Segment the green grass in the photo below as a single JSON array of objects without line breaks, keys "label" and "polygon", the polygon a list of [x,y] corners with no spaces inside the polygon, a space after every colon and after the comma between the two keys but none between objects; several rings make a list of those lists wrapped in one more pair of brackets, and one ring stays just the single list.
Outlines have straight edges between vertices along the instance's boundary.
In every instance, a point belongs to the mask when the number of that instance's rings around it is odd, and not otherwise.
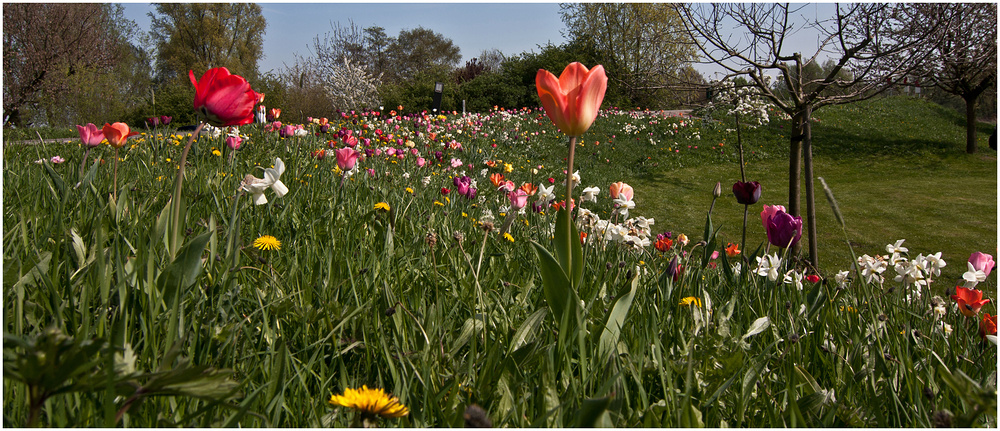
[{"label": "green grass", "polygon": [[[856,272],[843,288],[832,277],[852,263],[822,192],[817,189],[822,282],[801,288],[753,274],[756,245],[765,241],[756,205],[748,221],[748,244],[740,275],[725,255],[705,266],[706,257],[739,237],[743,211],[727,191],[739,174],[732,126],[612,112],[603,113],[575,151],[582,187],[600,186],[598,201],[581,204],[605,220],[614,219],[607,186],[618,180],[635,185],[636,207],[628,217],[655,217],[651,234],[672,230],[676,242],[667,252],[603,242],[592,228],[582,249],[583,277],[572,289],[553,283],[531,241],[554,251],[555,210],[518,215],[507,239],[482,227],[490,212],[501,226],[509,200],[491,185],[488,174],[502,173],[515,183],[560,184],[567,142],[538,110],[459,118],[397,118],[390,123],[368,116],[334,119],[334,131],[344,127],[382,147],[413,149],[433,163],[420,169],[411,153],[401,160],[372,154],[344,184],[333,158],[314,159],[313,150],[344,146],[333,134],[282,139],[256,125],[241,128],[247,139],[231,163],[222,138],[199,138],[185,168],[181,223],[176,231],[169,223],[174,181],[185,138],[165,129],[133,138],[119,153],[118,184],[113,183],[114,154],[108,146],[95,148],[80,171],[84,150],[78,145],[11,145],[5,134],[3,188],[4,348],[4,426],[163,426],[342,427],[357,423],[356,412],[327,404],[331,395],[364,385],[389,391],[411,410],[406,418],[377,420],[384,427],[462,426],[466,406],[481,405],[495,426],[750,427],[833,426],[928,427],[947,420],[955,426],[996,426],[996,346],[977,334],[982,313],[996,314],[995,274],[978,286],[991,301],[975,319],[962,316],[948,297],[945,316],[931,314],[932,297],[959,283],[969,253],[994,251],[996,232],[996,154],[988,149],[966,156],[960,124],[949,111],[912,99],[892,98],[821,110],[814,131],[816,174],[825,178],[836,195],[857,254],[885,254],[884,245],[905,237],[910,257],[942,251],[949,264],[917,301],[907,301],[911,288],[895,281],[891,265],[883,285],[864,283]],[[748,175],[765,186],[761,204],[787,201],[787,134],[778,122],[746,133]],[[246,174],[261,176],[277,156],[285,162],[286,196],[266,189],[267,205],[255,205],[238,187]],[[459,197],[450,177],[462,169],[479,183],[476,200]],[[719,237],[702,235],[715,181],[725,186],[711,217]],[[557,321],[548,301],[574,296],[582,302]],[[264,234],[281,240],[281,250],[259,250],[251,244]],[[34,163],[56,155],[68,159],[64,164]],[[676,280],[668,274],[675,256],[681,265]],[[785,259],[780,272],[804,270]],[[682,299],[694,296],[702,306],[681,305]],[[692,241],[683,247],[676,236],[683,231]],[[467,166],[450,171],[451,158]]]}]

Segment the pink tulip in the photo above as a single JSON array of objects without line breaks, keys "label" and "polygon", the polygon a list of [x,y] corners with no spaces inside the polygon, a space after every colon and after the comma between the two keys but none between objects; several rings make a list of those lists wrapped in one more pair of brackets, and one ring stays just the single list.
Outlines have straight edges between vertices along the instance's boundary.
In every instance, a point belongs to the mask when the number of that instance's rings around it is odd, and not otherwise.
[{"label": "pink tulip", "polygon": [[352,170],[356,165],[357,160],[361,154],[351,148],[342,148],[335,151],[338,166],[341,170],[346,171]]},{"label": "pink tulip", "polygon": [[528,194],[521,189],[517,189],[507,194],[511,204],[511,211],[517,211],[526,206]]},{"label": "pink tulip", "polygon": [[621,182],[615,182],[617,183],[612,183],[609,189],[610,191],[610,195],[612,199],[618,199],[621,194],[625,201],[630,201],[633,199],[634,193],[633,188],[629,185],[625,183]]},{"label": "pink tulip", "polygon": [[95,147],[101,144],[101,143],[105,138],[102,130],[98,129],[97,126],[92,123],[88,123],[87,126],[83,126],[77,125],[81,141],[88,147]]},{"label": "pink tulip", "polygon": [[539,70],[536,75],[536,84],[538,95],[547,115],[557,127],[569,136],[580,136],[588,129],[596,118],[607,88],[607,78],[603,66],[598,65],[589,71],[582,63],[574,62],[567,66],[558,78],[550,72],[543,69]]},{"label": "pink tulip", "polygon": [[988,277],[995,265],[993,256],[979,252],[974,252],[967,261],[972,264],[974,269],[984,272]]},{"label": "pink tulip", "polygon": [[242,138],[238,136],[228,136],[225,141],[227,147],[233,150],[238,150],[241,146]]},{"label": "pink tulip", "polygon": [[420,157],[418,157],[416,161],[418,167],[424,167],[426,163],[426,161],[424,158]]},{"label": "pink tulip", "polygon": [[776,205],[770,206],[765,204],[761,213],[761,217],[763,225],[766,229],[769,220],[778,210],[785,212],[786,210],[784,206],[780,205]]},{"label": "pink tulip", "polygon": [[203,74],[200,80],[196,80],[193,70],[189,71],[189,77],[196,90],[193,106],[196,112],[205,122],[217,127],[249,124],[253,122],[253,106],[261,99],[261,95],[255,92],[243,77],[231,74],[225,67],[211,68]]}]

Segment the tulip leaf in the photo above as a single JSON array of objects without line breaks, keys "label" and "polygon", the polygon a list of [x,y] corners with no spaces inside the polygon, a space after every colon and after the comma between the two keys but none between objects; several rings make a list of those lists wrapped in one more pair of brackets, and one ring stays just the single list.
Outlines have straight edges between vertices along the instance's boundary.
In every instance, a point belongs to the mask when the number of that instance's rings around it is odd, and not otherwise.
[{"label": "tulip leaf", "polygon": [[60,200],[65,201],[68,195],[68,191],[66,187],[65,183],[61,176],[53,169],[48,161],[44,161],[43,165],[48,175],[51,179]]},{"label": "tulip leaf", "polygon": [[638,273],[636,273],[631,280],[631,287],[628,293],[619,297],[612,309],[600,338],[599,349],[599,360],[606,360],[618,343],[625,319],[632,304],[638,285]]},{"label": "tulip leaf", "polygon": [[510,343],[508,354],[512,353],[524,345],[527,344],[529,336],[539,327],[547,311],[545,308],[540,308],[526,318],[519,328],[516,331]]},{"label": "tulip leaf", "polygon": [[[572,289],[566,273],[552,254],[538,243],[531,241],[539,260],[539,270],[542,277],[544,297],[547,301],[557,323],[563,322],[563,316],[567,311],[572,315],[578,305],[577,295]],[[568,322],[575,322],[575,319],[568,319]]]},{"label": "tulip leaf", "polygon": [[764,316],[755,320],[747,331],[742,337],[744,340],[752,336],[760,333],[767,329],[770,325],[770,321],[768,316]]},{"label": "tulip leaf", "polygon": [[569,209],[564,208],[557,213],[554,237],[554,246],[559,263],[563,270],[567,275],[573,289],[577,289],[582,282],[583,271],[582,252],[582,248],[577,230],[572,222]]},{"label": "tulip leaf", "polygon": [[182,291],[194,284],[202,269],[202,254],[213,232],[207,232],[196,237],[181,248],[173,262],[158,276],[157,283],[163,299],[168,300],[168,305],[174,302],[179,289]]},{"label": "tulip leaf", "polygon": [[585,400],[577,413],[577,420],[574,426],[584,428],[593,428],[598,427],[603,421],[603,425],[610,426],[606,416],[606,412],[614,396],[613,393],[605,397]]}]

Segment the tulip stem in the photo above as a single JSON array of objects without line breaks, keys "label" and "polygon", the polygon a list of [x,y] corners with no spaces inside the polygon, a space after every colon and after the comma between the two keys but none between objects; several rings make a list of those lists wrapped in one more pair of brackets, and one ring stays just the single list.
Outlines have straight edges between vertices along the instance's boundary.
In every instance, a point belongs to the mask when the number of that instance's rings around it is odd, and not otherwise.
[{"label": "tulip stem", "polygon": [[[179,249],[180,235],[180,228],[181,194],[187,156],[194,141],[204,126],[205,122],[200,122],[189,138],[188,142],[183,150],[179,166],[174,194],[172,198],[172,218],[171,228],[174,234],[170,236],[171,242],[169,246],[169,250],[171,257],[175,257],[175,252]],[[116,164],[117,162],[117,154],[116,156]]]},{"label": "tulip stem", "polygon": [[741,138],[739,117],[738,112],[735,115],[737,138],[739,153],[739,158],[741,177],[741,181],[745,183],[746,181],[745,173],[744,168],[744,156],[742,142]]},{"label": "tulip stem", "polygon": [[81,162],[79,173],[79,177],[80,177],[82,182],[82,178],[84,175],[84,170],[86,166],[88,158],[89,158],[89,154],[91,147],[87,146],[86,150],[85,148],[85,153]]},{"label": "tulip stem", "polygon": [[[748,211],[749,205],[744,205],[745,207],[743,218],[743,224],[742,237],[740,245],[741,249],[745,251],[746,247],[746,233],[747,221]],[[744,251],[744,259],[746,257]]]},{"label": "tulip stem", "polygon": [[119,148],[115,147],[114,156],[115,161],[114,166],[114,180],[113,184],[114,188],[113,190],[114,194],[114,198],[117,206],[117,179],[118,157],[118,149]]},{"label": "tulip stem", "polygon": [[572,181],[574,158],[577,136],[570,136],[568,158],[568,167],[566,179],[567,188],[565,205],[568,210],[570,208],[572,200],[572,191],[573,185]]}]

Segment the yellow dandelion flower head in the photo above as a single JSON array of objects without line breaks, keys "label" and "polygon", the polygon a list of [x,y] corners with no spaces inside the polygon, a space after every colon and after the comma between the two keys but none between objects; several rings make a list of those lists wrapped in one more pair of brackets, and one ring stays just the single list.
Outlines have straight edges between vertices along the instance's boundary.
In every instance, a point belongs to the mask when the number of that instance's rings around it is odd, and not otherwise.
[{"label": "yellow dandelion flower head", "polygon": [[213,148],[212,150],[212,154],[215,156],[221,156],[222,154],[220,150]]},{"label": "yellow dandelion flower head", "polygon": [[439,206],[444,206],[444,204],[438,201],[434,201],[433,204]]},{"label": "yellow dandelion flower head", "polygon": [[414,190],[412,188],[408,187],[405,190],[407,193],[412,194],[414,193]]},{"label": "yellow dandelion flower head", "polygon": [[361,389],[346,389],[343,395],[332,395],[329,401],[330,404],[337,405],[354,409],[366,415],[377,415],[386,418],[397,418],[408,415],[409,409],[396,398],[388,394],[381,389],[370,389],[364,384]]},{"label": "yellow dandelion flower head", "polygon": [[281,246],[281,242],[273,236],[269,235],[265,235],[256,239],[253,244],[254,247],[261,250],[280,250]]},{"label": "yellow dandelion flower head", "polygon": [[506,163],[504,165],[504,171],[508,173],[512,172],[513,171],[513,167],[512,164]]},{"label": "yellow dandelion flower head", "polygon": [[379,202],[374,205],[374,209],[378,210],[389,211],[390,207],[387,203],[383,202]]},{"label": "yellow dandelion flower head", "polygon": [[514,238],[512,236],[509,232],[505,232],[503,236],[505,239],[511,242],[514,242]]},{"label": "yellow dandelion flower head", "polygon": [[692,297],[686,297],[682,299],[681,300],[679,304],[682,305],[687,306],[693,304],[698,307],[701,307],[701,302],[699,298],[691,296]]}]

